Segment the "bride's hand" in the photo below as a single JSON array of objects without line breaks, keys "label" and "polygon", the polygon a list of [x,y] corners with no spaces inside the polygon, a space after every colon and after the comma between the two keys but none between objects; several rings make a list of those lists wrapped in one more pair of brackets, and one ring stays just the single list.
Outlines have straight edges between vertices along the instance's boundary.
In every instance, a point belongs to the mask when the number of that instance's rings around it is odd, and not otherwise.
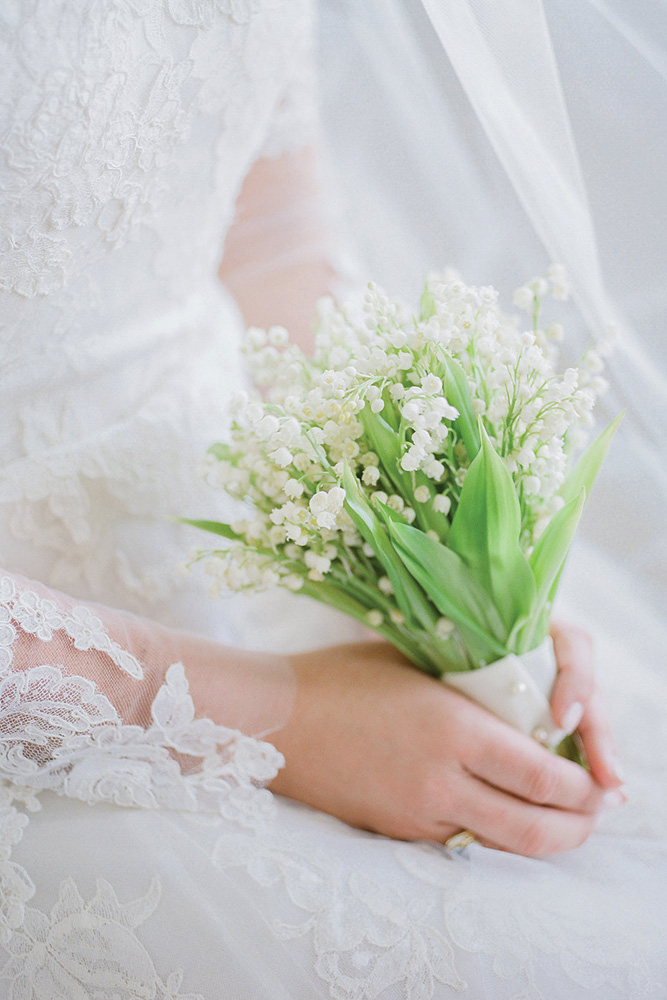
[{"label": "bride's hand", "polygon": [[[397,651],[382,642],[338,646],[293,657],[298,690],[293,714],[285,728],[270,739],[286,757],[286,764],[270,788],[336,816],[352,825],[401,839],[427,839],[442,842],[461,829],[471,830],[485,844],[532,856],[568,850],[584,842],[594,827],[597,812],[605,803],[605,790],[583,768],[553,754],[458,693],[412,668]],[[609,791],[607,795],[622,801],[619,792]]]},{"label": "bride's hand", "polygon": [[595,682],[592,638],[581,628],[553,621],[551,631],[558,667],[558,673],[551,700],[552,713],[557,724],[569,732],[577,729],[581,737],[592,775],[601,786],[608,789],[619,788],[623,781],[619,774],[611,728]]}]

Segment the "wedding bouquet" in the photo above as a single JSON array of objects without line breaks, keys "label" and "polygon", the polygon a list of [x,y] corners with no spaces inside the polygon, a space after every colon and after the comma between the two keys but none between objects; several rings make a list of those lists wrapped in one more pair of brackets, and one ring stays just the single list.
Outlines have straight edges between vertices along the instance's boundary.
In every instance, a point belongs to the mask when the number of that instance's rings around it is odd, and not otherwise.
[{"label": "wedding bouquet", "polygon": [[422,670],[447,681],[513,724],[553,747],[566,735],[554,727],[547,702],[556,671],[548,631],[551,607],[581,513],[618,421],[613,422],[574,464],[597,397],[604,390],[602,344],[589,348],[578,367],[558,373],[556,342],[563,338],[560,324],[541,325],[542,303],[548,292],[563,299],[567,291],[563,269],[556,267],[515,292],[514,304],[529,316],[528,322],[501,313],[495,289],[470,287],[450,273],[427,280],[417,315],[370,283],[363,299],[339,309],[329,298],[319,302],[314,357],[306,357],[281,327],[249,330],[245,352],[261,396],[241,395],[234,403],[230,440],[211,446],[206,469],[209,482],[240,502],[238,518],[231,523],[187,521],[223,538],[222,546],[196,555],[207,558],[215,594],[283,586],[341,610],[380,633]]}]

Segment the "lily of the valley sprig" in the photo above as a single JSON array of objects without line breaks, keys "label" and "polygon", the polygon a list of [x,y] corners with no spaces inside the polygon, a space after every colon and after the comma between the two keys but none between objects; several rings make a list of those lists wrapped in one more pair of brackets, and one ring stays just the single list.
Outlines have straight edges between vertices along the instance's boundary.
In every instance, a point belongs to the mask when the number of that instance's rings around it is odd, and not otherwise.
[{"label": "lily of the valley sprig", "polygon": [[578,367],[558,372],[556,343],[563,335],[559,323],[541,324],[542,304],[548,290],[564,298],[566,278],[556,267],[547,278],[537,278],[517,291],[514,302],[528,314],[528,322],[501,313],[494,289],[470,287],[454,277],[428,279],[417,315],[370,284],[362,300],[343,309],[327,299],[320,302],[314,358],[306,357],[281,328],[248,332],[246,353],[251,371],[264,396],[237,398],[230,440],[211,447],[206,467],[207,479],[239,502],[239,516],[231,522],[189,521],[219,536],[221,547],[196,554],[206,561],[214,593],[283,586],[338,608],[381,633],[421,668],[435,675],[454,670],[469,670],[539,646],[547,632],[552,604],[581,513],[618,421],[610,425],[574,464],[583,431],[591,425],[594,402],[605,386],[599,372],[604,344],[589,350]]}]

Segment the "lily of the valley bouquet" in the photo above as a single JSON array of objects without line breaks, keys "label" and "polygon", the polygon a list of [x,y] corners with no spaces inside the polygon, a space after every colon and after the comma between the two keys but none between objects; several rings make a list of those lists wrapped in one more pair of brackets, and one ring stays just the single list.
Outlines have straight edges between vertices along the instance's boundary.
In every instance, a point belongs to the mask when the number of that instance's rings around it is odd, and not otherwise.
[{"label": "lily of the valley bouquet", "polygon": [[554,267],[547,278],[536,279],[516,292],[514,301],[528,320],[502,314],[494,289],[470,287],[451,274],[427,281],[417,316],[370,284],[362,300],[344,310],[329,300],[320,301],[314,357],[306,357],[282,328],[248,331],[246,351],[251,371],[263,395],[236,399],[230,439],[209,449],[208,480],[242,503],[239,518],[231,523],[191,521],[223,538],[221,547],[206,552],[214,593],[284,586],[345,612],[380,633],[421,669],[445,680],[514,725],[554,748],[566,736],[554,726],[548,700],[556,669],[548,632],[551,607],[582,510],[615,428],[615,422],[573,463],[571,455],[581,448],[582,431],[592,424],[592,408],[604,385],[599,346],[588,350],[579,367],[557,372],[555,342],[563,338],[561,325],[541,326],[541,306],[547,293],[565,297],[565,275]]}]

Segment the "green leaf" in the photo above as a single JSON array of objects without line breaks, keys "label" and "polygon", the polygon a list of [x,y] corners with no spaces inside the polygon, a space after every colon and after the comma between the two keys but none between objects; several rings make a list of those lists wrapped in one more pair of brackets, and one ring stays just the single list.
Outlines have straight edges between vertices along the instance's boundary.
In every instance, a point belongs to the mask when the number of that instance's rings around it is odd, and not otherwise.
[{"label": "green leaf", "polygon": [[481,660],[488,662],[508,653],[504,642],[507,632],[490,597],[479,584],[465,564],[454,552],[414,527],[392,521],[389,525],[389,530],[396,549],[408,570],[421,585],[443,616],[452,620],[468,644],[474,640],[474,654]]},{"label": "green leaf", "polygon": [[586,490],[586,496],[588,497],[599,472],[613,437],[624,415],[623,413],[613,420],[608,426],[592,443],[586,450],[566,478],[559,491],[566,503],[579,496],[582,489]]},{"label": "green leaf", "polygon": [[424,322],[429,320],[436,313],[434,297],[430,289],[427,281],[425,284],[420,300],[419,309],[419,319]]},{"label": "green leaf", "polygon": [[180,522],[226,538],[233,541],[244,541],[243,536],[232,529],[230,525],[212,520],[203,520],[183,518],[176,519]]},{"label": "green leaf", "polygon": [[501,458],[497,455],[480,421],[481,448],[467,471],[450,535],[450,547],[463,560],[498,612],[509,634],[513,632],[520,621],[530,616],[536,599],[536,587],[532,569],[520,546],[521,510],[513,481]]},{"label": "green leaf", "polygon": [[477,418],[475,414],[467,378],[464,369],[457,360],[447,356],[444,360],[445,369],[444,382],[444,393],[447,401],[459,411],[459,416],[453,423],[454,428],[465,444],[466,450],[471,461],[476,457],[480,448],[480,437]]},{"label": "green leaf", "polygon": [[397,493],[415,509],[419,524],[425,530],[434,530],[442,540],[446,541],[449,535],[450,525],[447,516],[432,509],[432,500],[425,503],[419,503],[414,500],[414,490],[424,484],[433,498],[435,491],[433,483],[421,470],[414,473],[403,471],[400,466],[401,450],[401,441],[398,435],[385,420],[382,414],[376,414],[366,405],[359,415],[372,450],[376,452]]},{"label": "green leaf", "polygon": [[537,602],[538,607],[548,600],[554,583],[559,577],[568,554],[585,504],[586,494],[583,487],[579,494],[571,500],[554,515],[537,542],[529,560],[535,579],[537,590]]},{"label": "green leaf", "polygon": [[397,604],[410,623],[419,623],[428,630],[433,629],[437,616],[419,587],[408,573],[390,541],[387,531],[364,497],[346,461],[343,478],[343,484],[346,494],[345,507],[363,538],[373,549],[377,557],[383,566],[392,584]]},{"label": "green leaf", "polygon": [[389,623],[378,626],[370,626],[367,617],[368,613],[372,608],[357,601],[336,585],[323,582],[314,582],[306,580],[298,593],[316,600],[352,617],[367,627],[371,627],[390,642],[413,663],[425,672],[439,677],[442,671],[420,647],[419,642],[413,642]]}]

